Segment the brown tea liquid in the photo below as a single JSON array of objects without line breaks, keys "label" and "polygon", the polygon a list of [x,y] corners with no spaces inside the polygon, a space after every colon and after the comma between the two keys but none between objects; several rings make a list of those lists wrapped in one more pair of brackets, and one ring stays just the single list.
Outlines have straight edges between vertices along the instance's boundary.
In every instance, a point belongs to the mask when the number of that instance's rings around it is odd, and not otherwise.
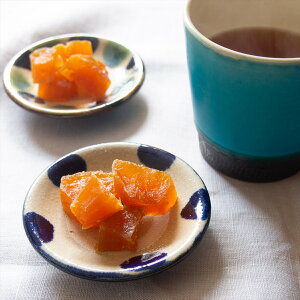
[{"label": "brown tea liquid", "polygon": [[275,29],[261,28],[242,28],[228,31],[218,34],[212,37],[211,40],[216,43],[227,48],[240,52],[253,55],[266,57],[279,58],[291,58],[300,57],[300,35],[288,31]]}]

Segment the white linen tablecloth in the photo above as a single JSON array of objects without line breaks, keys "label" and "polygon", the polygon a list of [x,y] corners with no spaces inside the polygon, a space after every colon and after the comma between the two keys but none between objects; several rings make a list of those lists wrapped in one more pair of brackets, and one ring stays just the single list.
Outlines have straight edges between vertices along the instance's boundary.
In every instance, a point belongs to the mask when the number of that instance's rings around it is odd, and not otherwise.
[{"label": "white linen tablecloth", "polygon": [[[77,32],[92,33],[123,43],[138,52],[143,58],[146,69],[146,78],[142,88],[131,101],[112,110],[95,116],[79,119],[53,119],[27,112],[12,102],[1,87],[0,102],[0,253],[0,299],[211,299],[300,299],[300,264],[299,260],[300,238],[300,173],[279,182],[264,184],[246,183],[226,177],[212,169],[201,156],[193,120],[191,99],[186,62],[184,33],[182,20],[184,1],[0,1],[0,61],[1,71],[12,56],[24,47],[38,40],[54,35]],[[177,155],[189,163],[200,175],[206,184],[210,194],[212,206],[212,216],[209,228],[200,244],[184,261],[162,273],[137,281],[114,283],[94,282],[77,278],[62,272],[52,266],[36,253],[27,239],[22,224],[22,207],[24,198],[31,184],[41,171],[61,156],[81,147],[99,143],[117,141],[130,141],[144,143],[160,147]]]}]

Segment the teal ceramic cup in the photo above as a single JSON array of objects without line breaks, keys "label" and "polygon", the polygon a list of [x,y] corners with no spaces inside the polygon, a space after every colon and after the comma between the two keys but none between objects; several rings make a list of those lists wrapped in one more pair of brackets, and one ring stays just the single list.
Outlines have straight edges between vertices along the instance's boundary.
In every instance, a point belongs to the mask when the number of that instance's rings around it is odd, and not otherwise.
[{"label": "teal ceramic cup", "polygon": [[186,5],[184,17],[186,40],[187,57],[193,104],[195,124],[199,134],[201,152],[206,161],[214,168],[230,176],[244,180],[261,182],[278,180],[290,176],[300,170],[300,58],[276,58],[251,55],[231,50],[212,42],[211,38],[223,32],[235,29],[256,27],[281,29],[300,34],[300,2],[287,0],[283,1],[268,0],[264,1],[247,1],[189,0]]}]

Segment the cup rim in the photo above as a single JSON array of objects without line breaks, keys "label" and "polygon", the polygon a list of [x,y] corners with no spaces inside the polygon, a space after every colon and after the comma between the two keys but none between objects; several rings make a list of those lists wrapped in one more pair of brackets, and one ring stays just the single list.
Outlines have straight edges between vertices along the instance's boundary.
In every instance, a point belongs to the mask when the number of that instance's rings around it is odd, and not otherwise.
[{"label": "cup rim", "polygon": [[198,40],[204,45],[209,48],[222,55],[236,59],[242,59],[250,62],[278,64],[291,64],[300,63],[300,57],[290,58],[277,58],[258,56],[244,53],[229,49],[216,43],[212,41],[200,32],[194,25],[190,17],[189,12],[190,7],[193,0],[186,0],[184,11],[184,24],[187,30]]}]

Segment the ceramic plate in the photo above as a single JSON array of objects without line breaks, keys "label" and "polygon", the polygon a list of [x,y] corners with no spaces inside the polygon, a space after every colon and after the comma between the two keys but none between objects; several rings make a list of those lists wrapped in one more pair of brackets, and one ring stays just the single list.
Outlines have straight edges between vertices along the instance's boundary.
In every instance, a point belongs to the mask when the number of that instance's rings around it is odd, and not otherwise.
[{"label": "ceramic plate", "polygon": [[[45,39],[31,45],[13,57],[6,67],[3,76],[4,86],[7,93],[12,100],[25,109],[35,112],[51,116],[62,117],[74,117],[88,115],[99,112],[130,99],[143,83],[144,77],[144,67],[141,58],[135,53],[124,46],[113,41],[91,35],[83,34],[69,34]],[[59,43],[66,43],[72,40],[87,40],[91,41],[93,49],[93,57],[102,62],[104,62],[107,67],[111,84],[107,91],[105,101],[97,102],[98,101],[90,102],[85,99],[76,100],[72,100],[62,103],[48,102],[38,97],[37,92],[38,85],[32,82],[29,56],[31,52],[38,48],[47,47],[51,47]]]},{"label": "ceramic plate", "polygon": [[[208,192],[198,174],[187,164],[181,159],[170,153],[151,146],[129,143],[109,143],[86,147],[65,156],[54,163],[37,178],[30,189],[25,200],[23,214],[24,227],[29,240],[37,252],[48,261],[63,271],[83,278],[104,281],[121,281],[141,278],[164,270],[182,260],[200,241],[209,224],[211,206]],[[97,229],[82,230],[79,224],[69,218],[64,212],[61,205],[59,191],[60,178],[65,175],[87,170],[96,170],[111,171],[112,161],[116,158],[129,161],[167,172],[173,179],[178,195],[178,203],[164,216],[144,217],[139,230],[140,234],[137,251],[104,252],[98,255],[94,250],[97,236]]]}]

